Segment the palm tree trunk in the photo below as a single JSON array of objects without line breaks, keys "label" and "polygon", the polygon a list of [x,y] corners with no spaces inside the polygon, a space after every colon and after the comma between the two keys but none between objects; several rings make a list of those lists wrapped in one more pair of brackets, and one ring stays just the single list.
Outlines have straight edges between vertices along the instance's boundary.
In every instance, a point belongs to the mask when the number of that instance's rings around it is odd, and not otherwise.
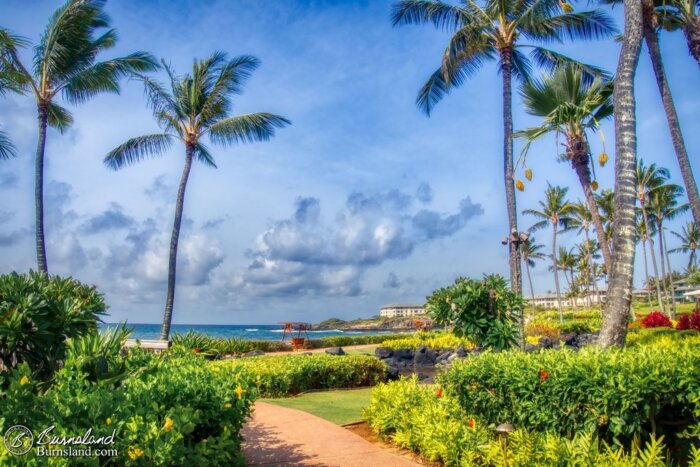
[{"label": "palm tree trunk", "polygon": [[627,325],[630,309],[634,266],[635,244],[635,219],[637,148],[636,125],[636,109],[634,83],[642,41],[642,19],[641,2],[637,0],[624,0],[625,27],[617,69],[614,92],[616,157],[615,162],[615,202],[614,243],[615,258],[608,273],[609,279],[608,297],[599,339],[599,343],[603,348],[611,346],[624,346],[626,339]]},{"label": "palm tree trunk", "polygon": [[43,183],[44,162],[48,113],[47,104],[43,103],[38,103],[38,116],[39,136],[36,153],[35,162],[35,237],[37,261],[37,265],[39,272],[48,274],[48,270],[45,245],[44,222]]},{"label": "palm tree trunk", "polygon": [[[500,50],[503,81],[503,114],[504,136],[504,177],[509,225],[509,235],[513,232],[517,232],[517,210],[514,183],[513,148],[512,95],[512,49],[506,48]],[[522,294],[522,285],[520,259],[520,253],[517,242],[509,242],[510,279],[511,287],[515,293]]]},{"label": "palm tree trunk", "polygon": [[585,227],[584,231],[584,235],[586,244],[586,253],[587,257],[586,262],[587,295],[587,299],[588,309],[592,308],[591,294],[592,270],[591,272],[592,264],[592,257],[590,247],[589,229]]},{"label": "palm tree trunk", "polygon": [[663,226],[661,221],[657,221],[658,234],[659,242],[659,255],[661,267],[661,283],[663,291],[664,301],[666,307],[670,318],[672,315],[672,310],[669,309],[669,299],[668,288],[666,282],[667,277],[665,264],[664,257],[664,244],[662,234],[662,230]]},{"label": "palm tree trunk", "polygon": [[532,318],[534,321],[535,315],[535,299],[534,290],[528,261],[526,258],[525,263],[525,264],[528,280],[531,293],[532,301]]},{"label": "palm tree trunk", "polygon": [[670,292],[671,300],[671,319],[675,319],[676,309],[676,304],[674,287],[673,282],[673,276],[667,247],[667,243],[664,231],[662,229],[661,234],[661,238],[663,239],[663,243],[664,255],[668,269],[669,283]]},{"label": "palm tree trunk", "polygon": [[644,269],[645,273],[645,277],[647,292],[648,302],[651,309],[653,307],[652,303],[651,294],[649,287],[650,286],[648,269],[648,265],[646,249],[646,238],[642,238],[643,249]]},{"label": "palm tree trunk", "polygon": [[694,57],[700,67],[700,16],[696,16],[691,24],[689,24],[683,29],[685,34],[690,54]]},{"label": "palm tree trunk", "polygon": [[192,161],[195,148],[193,144],[186,144],[186,157],[177,197],[174,223],[173,228],[170,245],[167,295],[163,321],[160,338],[162,340],[167,340],[169,336],[172,319],[176,281],[176,264],[178,244],[182,218],[186,186],[191,168]]},{"label": "palm tree trunk", "polygon": [[[652,238],[650,234],[649,239],[650,248],[649,248],[651,257],[655,280],[655,288],[656,288],[658,304],[662,312],[665,313],[665,310],[662,298],[659,274],[658,269],[656,258],[654,250],[654,243]],[[647,217],[645,202],[641,200],[641,208],[645,225],[646,232],[650,232],[649,228],[648,215]]]},{"label": "palm tree trunk", "polygon": [[[644,0],[644,34],[656,79],[661,96],[674,148],[690,204],[694,221],[700,225],[700,199],[697,186],[692,170],[670,88],[667,80],[659,44],[658,33],[656,27],[657,20],[653,0]],[[700,53],[700,30],[698,30],[697,45],[697,52]]]},{"label": "palm tree trunk", "polygon": [[559,319],[560,323],[563,323],[563,314],[561,296],[559,280],[558,275],[558,271],[556,249],[557,229],[557,225],[555,222],[553,225],[552,250],[552,254],[553,268],[557,298],[558,309],[559,315]]},{"label": "palm tree trunk", "polygon": [[569,142],[571,154],[571,163],[578,177],[584,193],[595,229],[597,238],[600,244],[606,269],[610,271],[612,264],[611,253],[608,247],[608,240],[606,239],[602,221],[591,187],[591,176],[589,164],[590,156],[588,144],[581,137]]}]

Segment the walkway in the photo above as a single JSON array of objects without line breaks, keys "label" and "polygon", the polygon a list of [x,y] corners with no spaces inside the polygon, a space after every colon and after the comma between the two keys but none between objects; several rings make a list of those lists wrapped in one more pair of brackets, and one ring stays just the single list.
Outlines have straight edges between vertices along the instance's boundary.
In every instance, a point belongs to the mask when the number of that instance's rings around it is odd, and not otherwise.
[{"label": "walkway", "polygon": [[253,418],[243,427],[242,434],[245,440],[243,444],[243,452],[248,466],[295,466],[299,465],[331,467],[360,467],[375,466],[404,467],[420,465],[408,459],[384,450],[353,433],[337,425],[307,413],[273,405],[259,402],[254,405]]}]

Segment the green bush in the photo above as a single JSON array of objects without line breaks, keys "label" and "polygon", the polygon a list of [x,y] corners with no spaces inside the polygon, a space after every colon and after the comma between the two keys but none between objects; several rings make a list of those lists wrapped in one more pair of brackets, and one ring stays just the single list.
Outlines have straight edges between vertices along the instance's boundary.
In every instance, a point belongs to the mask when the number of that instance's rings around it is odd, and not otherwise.
[{"label": "green bush", "polygon": [[[375,433],[384,438],[389,438],[401,447],[418,452],[429,461],[449,466],[509,466],[514,467],[579,465],[584,466],[664,466],[669,456],[662,443],[662,438],[651,440],[642,446],[638,438],[626,451],[620,446],[606,444],[590,433],[577,433],[570,438],[547,432],[540,433],[519,428],[509,435],[506,442],[494,431],[494,425],[487,426],[479,419],[463,411],[455,399],[433,386],[420,385],[415,377],[409,380],[402,380],[379,385],[373,390],[370,404],[365,411],[365,417]],[[700,452],[691,446],[689,464],[696,465],[700,460]]]},{"label": "green bush", "polygon": [[[70,459],[70,466],[74,462],[85,465],[244,465],[240,453],[240,430],[250,410],[251,403],[256,394],[245,373],[232,368],[225,372],[191,353],[184,356],[166,353],[156,356],[135,349],[125,357],[127,367],[141,366],[140,370],[132,373],[118,384],[108,380],[91,381],[88,373],[83,372],[79,366],[67,366],[56,373],[55,382],[45,393],[40,394],[27,366],[23,365],[7,376],[6,387],[0,394],[0,433],[16,424],[26,425],[36,433],[54,424],[53,435],[82,436],[89,427],[96,436],[108,436],[115,430],[115,444],[107,447],[119,450],[117,458],[98,458]],[[45,465],[47,458],[38,458],[34,450],[20,457],[9,454],[0,442],[0,465]],[[52,458],[52,464],[69,465],[67,458]]]},{"label": "green bush", "polygon": [[485,354],[473,359],[455,362],[451,369],[438,377],[447,392],[457,398],[465,412],[477,414],[488,424],[498,424],[508,421],[517,427],[531,430],[552,432],[569,437],[577,433],[594,433],[608,441],[627,443],[636,435],[648,440],[650,436],[664,434],[669,442],[675,443],[677,434],[686,429],[698,431],[700,417],[700,339],[687,339],[668,343],[602,351],[592,347],[576,352],[565,350],[522,353]]},{"label": "green bush", "polygon": [[293,355],[254,357],[212,362],[213,366],[225,371],[241,372],[249,375],[251,381],[258,389],[261,397],[282,397],[316,389],[348,388],[370,386],[385,380],[387,375],[387,368],[380,360],[371,356],[335,356],[318,354],[316,355]]},{"label": "green bush", "polygon": [[104,314],[106,308],[102,296],[94,286],[86,286],[72,278],[64,278],[31,272],[25,275],[15,273],[0,275],[0,356],[4,369],[11,370],[23,363],[27,364],[34,377],[47,381],[59,367],[65,356],[67,338],[77,338],[94,331],[99,317]]},{"label": "green bush", "polygon": [[478,346],[499,349],[505,349],[513,346],[516,341],[517,329],[523,304],[523,298],[512,292],[503,278],[497,275],[489,275],[480,281],[460,277],[449,287],[436,290],[427,300],[427,312],[438,325],[450,325],[457,336],[467,338]]}]

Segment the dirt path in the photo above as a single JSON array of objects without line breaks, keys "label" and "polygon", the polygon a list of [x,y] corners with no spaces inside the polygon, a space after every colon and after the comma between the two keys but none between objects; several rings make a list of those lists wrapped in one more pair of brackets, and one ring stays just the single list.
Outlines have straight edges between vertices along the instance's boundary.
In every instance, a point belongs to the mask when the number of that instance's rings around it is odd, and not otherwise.
[{"label": "dirt path", "polygon": [[348,430],[308,413],[259,402],[254,405],[253,417],[244,427],[242,433],[245,440],[243,444],[243,452],[248,466],[294,466],[299,465],[331,467],[366,467],[371,466],[406,467],[420,465],[407,458],[373,444]]}]

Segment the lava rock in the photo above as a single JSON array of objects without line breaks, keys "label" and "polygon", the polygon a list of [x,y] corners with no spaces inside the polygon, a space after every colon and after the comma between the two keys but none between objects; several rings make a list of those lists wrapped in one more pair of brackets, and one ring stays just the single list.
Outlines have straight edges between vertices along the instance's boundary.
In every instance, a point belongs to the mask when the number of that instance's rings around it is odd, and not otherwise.
[{"label": "lava rock", "polygon": [[415,355],[414,360],[415,365],[434,365],[436,361],[436,355],[434,351],[422,345],[418,350]]},{"label": "lava rock", "polygon": [[399,368],[396,366],[388,366],[388,378],[392,380],[399,379]]},{"label": "lava rock", "polygon": [[332,347],[334,348],[329,348],[325,350],[326,354],[339,356],[344,355],[346,354],[342,348],[343,347]]},{"label": "lava rock", "polygon": [[460,346],[456,348],[454,352],[458,357],[462,358],[467,356],[467,352],[465,348],[462,346]]},{"label": "lava rock", "polygon": [[413,360],[414,356],[414,352],[410,349],[399,349],[395,351],[394,352],[394,358],[398,360]]},{"label": "lava rock", "polygon": [[550,349],[555,347],[555,344],[559,344],[553,339],[545,336],[545,337],[540,338],[539,344],[540,348],[545,349]]},{"label": "lava rock", "polygon": [[379,347],[375,349],[375,356],[381,359],[387,359],[393,356],[394,355],[394,351],[392,349],[384,347]]}]

